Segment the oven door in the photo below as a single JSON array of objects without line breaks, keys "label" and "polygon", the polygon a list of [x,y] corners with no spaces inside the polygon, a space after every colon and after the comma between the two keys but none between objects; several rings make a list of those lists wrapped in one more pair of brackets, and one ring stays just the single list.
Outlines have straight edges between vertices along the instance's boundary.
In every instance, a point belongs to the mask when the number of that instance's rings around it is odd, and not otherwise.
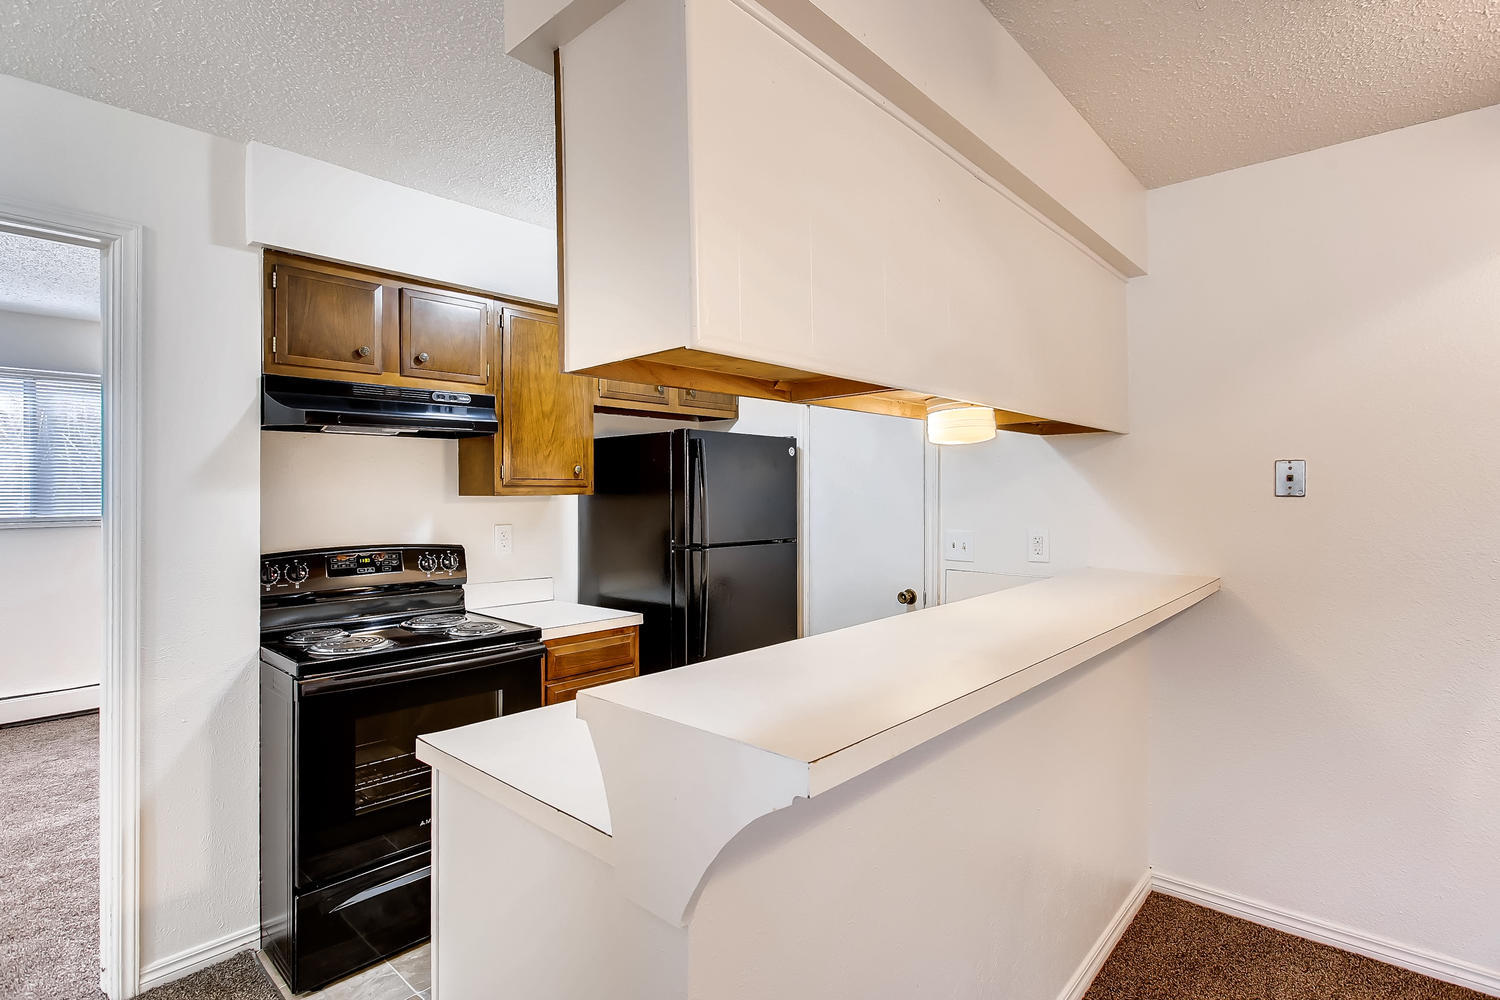
[{"label": "oven door", "polygon": [[543,645],[528,643],[499,650],[415,661],[375,669],[311,678],[300,682],[296,715],[296,817],[295,884],[299,892],[331,883],[391,859],[427,847],[430,841],[431,783],[429,768],[415,758],[415,742],[420,735],[441,731],[540,706]]}]

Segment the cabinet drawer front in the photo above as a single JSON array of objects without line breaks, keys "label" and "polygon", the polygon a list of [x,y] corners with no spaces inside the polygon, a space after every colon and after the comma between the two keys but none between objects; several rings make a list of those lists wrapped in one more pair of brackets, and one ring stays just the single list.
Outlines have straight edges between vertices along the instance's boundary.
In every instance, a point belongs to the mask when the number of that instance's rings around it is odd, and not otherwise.
[{"label": "cabinet drawer front", "polygon": [[403,375],[482,384],[487,381],[486,365],[489,324],[489,306],[485,299],[429,289],[402,288],[401,293],[400,341],[402,346],[401,370]]},{"label": "cabinet drawer front", "polygon": [[671,390],[663,385],[656,385],[609,379],[599,379],[598,395],[600,400],[625,402],[667,408],[672,404]]},{"label": "cabinet drawer front", "polygon": [[384,286],[377,282],[278,263],[275,269],[273,362],[279,364],[378,374],[382,371],[382,330]]},{"label": "cabinet drawer front", "polygon": [[549,682],[545,684],[545,704],[550,705],[575,700],[577,692],[591,687],[631,678],[638,674],[634,665],[611,670],[588,674],[558,682]]},{"label": "cabinet drawer front", "polygon": [[682,408],[697,411],[705,411],[718,414],[732,415],[738,413],[738,397],[729,394],[692,389],[676,389],[678,405]]},{"label": "cabinet drawer front", "polygon": [[625,666],[634,667],[637,659],[637,631],[634,627],[602,633],[548,642],[546,677],[548,681],[556,681],[602,670]]}]

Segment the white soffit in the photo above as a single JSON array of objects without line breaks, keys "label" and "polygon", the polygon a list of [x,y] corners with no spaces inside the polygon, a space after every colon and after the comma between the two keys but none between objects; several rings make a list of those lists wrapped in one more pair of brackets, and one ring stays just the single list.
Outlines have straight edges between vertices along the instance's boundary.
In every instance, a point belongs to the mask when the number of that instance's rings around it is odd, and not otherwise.
[{"label": "white soffit", "polygon": [[1113,0],[1104,4],[1075,0],[982,0],[1138,178],[1152,188],[1500,103],[1500,0],[1363,0],[1359,2],[1292,0]]},{"label": "white soffit", "polygon": [[96,321],[100,320],[100,255],[97,249],[0,231],[0,310],[38,314]]},{"label": "white soffit", "polygon": [[413,188],[541,225],[554,228],[553,107],[551,77],[503,54],[503,4],[497,0],[431,0],[421,3],[308,3],[301,0],[218,0],[212,3],[130,3],[107,0],[65,0],[61,2],[0,2],[0,72],[241,142],[256,140]]}]

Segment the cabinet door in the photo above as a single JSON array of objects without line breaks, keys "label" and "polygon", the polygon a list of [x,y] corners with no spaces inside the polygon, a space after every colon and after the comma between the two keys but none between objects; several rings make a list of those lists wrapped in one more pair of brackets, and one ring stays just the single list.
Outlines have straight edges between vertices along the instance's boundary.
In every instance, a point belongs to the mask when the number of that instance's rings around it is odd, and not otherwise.
[{"label": "cabinet door", "polygon": [[555,318],[506,308],[503,317],[499,399],[501,431],[501,486],[547,488],[554,492],[587,492],[591,489],[593,470],[593,406],[591,378],[563,373],[559,329]]},{"label": "cabinet door", "polygon": [[725,419],[738,415],[738,397],[729,394],[692,389],[676,389],[675,391],[677,407],[684,411]]},{"label": "cabinet door", "polygon": [[400,341],[402,352],[401,373],[405,376],[481,384],[487,381],[489,302],[483,298],[430,289],[403,287],[401,291]]},{"label": "cabinet door", "polygon": [[384,287],[380,282],[310,267],[277,264],[273,271],[274,322],[271,357],[276,364],[375,374],[382,372],[382,342]]},{"label": "cabinet door", "polygon": [[672,405],[671,390],[665,386],[609,379],[598,379],[598,399],[607,406],[610,402],[622,404],[622,408],[637,409],[669,409]]}]

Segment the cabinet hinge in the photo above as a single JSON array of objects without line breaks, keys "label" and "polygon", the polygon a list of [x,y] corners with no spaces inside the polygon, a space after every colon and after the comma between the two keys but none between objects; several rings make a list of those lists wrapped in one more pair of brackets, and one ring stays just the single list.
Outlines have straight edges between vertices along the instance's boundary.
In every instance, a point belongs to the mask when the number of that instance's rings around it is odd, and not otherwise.
[{"label": "cabinet hinge", "polygon": [[277,273],[274,267],[270,274],[270,287],[274,290],[277,286]]}]

